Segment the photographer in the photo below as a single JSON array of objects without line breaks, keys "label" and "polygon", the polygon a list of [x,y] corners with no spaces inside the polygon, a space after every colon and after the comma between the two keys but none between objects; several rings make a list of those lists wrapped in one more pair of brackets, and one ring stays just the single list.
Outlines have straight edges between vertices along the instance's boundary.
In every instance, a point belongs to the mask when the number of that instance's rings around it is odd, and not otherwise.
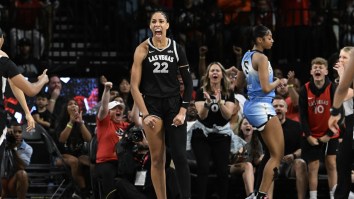
[{"label": "photographer", "polygon": [[33,151],[32,147],[27,144],[22,138],[22,127],[17,123],[13,123],[11,127],[8,130],[6,138],[6,144],[5,155],[3,159],[2,158],[1,174],[2,192],[1,197],[3,198],[11,196],[16,196],[20,199],[25,199],[28,188],[28,177],[26,171],[23,169],[30,164],[30,161]]},{"label": "photographer", "polygon": [[125,132],[122,133],[122,137],[116,146],[116,153],[119,158],[118,167],[118,177],[115,182],[117,193],[116,198],[118,197],[124,199],[146,199],[146,193],[144,197],[142,192],[147,193],[154,193],[151,181],[147,181],[150,179],[148,171],[145,166],[149,157],[147,140],[141,127],[137,126],[133,123],[132,123]]}]

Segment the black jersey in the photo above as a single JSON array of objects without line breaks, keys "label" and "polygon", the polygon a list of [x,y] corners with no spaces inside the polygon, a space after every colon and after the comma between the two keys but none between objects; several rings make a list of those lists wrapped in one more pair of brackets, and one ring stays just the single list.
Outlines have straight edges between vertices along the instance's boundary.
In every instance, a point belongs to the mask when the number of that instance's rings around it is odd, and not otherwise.
[{"label": "black jersey", "polygon": [[[214,125],[220,126],[224,126],[230,121],[228,120],[227,120],[222,116],[220,108],[218,104],[214,102],[214,104],[213,102],[209,108],[209,109],[207,117],[202,120],[199,119],[200,122],[204,125],[209,128],[213,128]],[[196,101],[205,101],[204,91],[202,88],[198,90],[196,96]],[[230,94],[229,96],[222,95],[221,98],[221,99],[226,101],[225,102],[229,101],[234,103],[235,99],[234,94]],[[213,101],[215,98],[215,96],[211,95],[210,94],[210,97]]]},{"label": "black jersey", "polygon": [[181,46],[174,41],[175,40],[168,39],[167,47],[163,49],[159,49],[153,46],[152,38],[148,38],[148,53],[142,64],[142,73],[140,86],[140,90],[143,95],[162,98],[176,96],[180,95],[180,86],[177,77],[179,66],[183,66],[188,65],[185,53]]},{"label": "black jersey", "polygon": [[[20,74],[17,67],[15,63],[8,58],[6,57],[0,57],[0,77],[9,78],[11,78],[19,74]],[[3,95],[6,84],[6,81],[3,81],[3,78],[1,78],[0,85],[0,87],[2,91],[0,98],[0,107],[4,106],[3,105]]]}]

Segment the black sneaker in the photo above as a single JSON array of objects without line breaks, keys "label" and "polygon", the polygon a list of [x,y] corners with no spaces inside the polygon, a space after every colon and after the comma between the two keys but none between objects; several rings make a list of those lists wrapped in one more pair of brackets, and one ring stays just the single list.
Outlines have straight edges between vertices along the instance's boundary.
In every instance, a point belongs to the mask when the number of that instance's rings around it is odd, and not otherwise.
[{"label": "black sneaker", "polygon": [[262,192],[258,192],[254,198],[257,199],[268,199],[268,198],[267,194]]},{"label": "black sneaker", "polygon": [[90,199],[90,197],[91,195],[89,190],[83,189],[82,191],[81,189],[80,197],[81,195],[81,199]]}]

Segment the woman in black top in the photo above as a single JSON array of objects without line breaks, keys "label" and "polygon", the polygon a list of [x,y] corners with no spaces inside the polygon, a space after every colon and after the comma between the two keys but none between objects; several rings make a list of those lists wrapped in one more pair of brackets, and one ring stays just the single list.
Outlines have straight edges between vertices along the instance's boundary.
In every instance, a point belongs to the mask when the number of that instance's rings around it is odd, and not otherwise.
[{"label": "woman in black top", "polygon": [[89,159],[88,155],[82,153],[83,151],[84,142],[89,142],[92,138],[90,131],[87,128],[82,118],[82,110],[80,110],[78,104],[74,99],[70,99],[67,103],[67,106],[63,108],[62,112],[57,122],[58,123],[55,131],[59,133],[58,140],[58,147],[63,157],[63,159],[56,158],[55,163],[56,166],[63,166],[63,164],[68,165],[71,169],[71,173],[73,178],[81,190],[81,195],[84,199],[88,195],[88,191],[86,188],[85,177],[82,170],[83,165],[89,166]]},{"label": "woman in black top", "polygon": [[198,91],[195,104],[198,111],[199,118],[192,128],[194,129],[191,142],[192,148],[196,158],[198,170],[198,198],[202,199],[206,198],[209,169],[209,158],[211,158],[215,166],[215,171],[218,177],[218,182],[217,180],[219,199],[226,199],[228,191],[228,178],[229,170],[228,165],[231,146],[231,137],[233,133],[229,121],[232,115],[232,111],[234,108],[234,94],[230,92],[229,85],[230,84],[224,67],[218,62],[212,62],[207,68],[206,74],[202,78],[202,88]]},{"label": "woman in black top", "polygon": [[[142,114],[143,126],[149,144],[149,148],[151,155],[151,176],[155,191],[158,199],[166,199],[166,181],[165,173],[166,151],[165,140],[167,141],[166,145],[170,148],[172,158],[175,165],[178,182],[181,190],[181,198],[190,198],[190,175],[186,155],[186,127],[185,118],[187,108],[191,99],[192,89],[192,80],[189,71],[189,67],[184,50],[173,40],[167,37],[166,33],[169,27],[169,23],[166,13],[158,11],[151,14],[150,27],[153,36],[142,42],[136,49],[134,55],[134,60],[131,73],[131,93],[135,102]],[[182,99],[180,93],[180,85],[177,77],[178,71],[181,75],[185,88]]]}]

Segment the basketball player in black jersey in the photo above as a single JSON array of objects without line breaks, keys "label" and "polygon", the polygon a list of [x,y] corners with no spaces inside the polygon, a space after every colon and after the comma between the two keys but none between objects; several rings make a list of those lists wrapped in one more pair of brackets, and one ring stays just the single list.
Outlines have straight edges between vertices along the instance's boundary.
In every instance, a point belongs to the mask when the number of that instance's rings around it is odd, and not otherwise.
[{"label": "basketball player in black jersey", "polygon": [[3,99],[3,95],[6,83],[6,80],[3,78],[7,78],[8,82],[13,93],[16,98],[19,102],[24,111],[27,122],[27,132],[35,127],[35,122],[28,108],[24,93],[27,95],[32,97],[35,96],[48,81],[48,77],[46,74],[46,70],[38,77],[38,81],[34,83],[28,82],[24,77],[18,70],[16,64],[10,60],[8,56],[1,48],[4,42],[4,34],[0,27],[0,87],[1,91],[0,100],[0,162],[1,162],[5,147],[4,141],[7,129],[6,126],[7,115],[4,106]]},{"label": "basketball player in black jersey", "polygon": [[[184,50],[173,40],[167,37],[166,33],[169,27],[169,23],[166,13],[161,11],[153,12],[150,22],[150,26],[153,36],[142,42],[136,49],[134,55],[134,60],[131,73],[131,91],[134,101],[142,114],[143,126],[149,145],[152,160],[151,167],[151,176],[155,191],[158,199],[166,199],[165,155],[166,151],[165,141],[170,150],[176,170],[178,182],[181,194],[181,198],[190,198],[190,174],[186,156],[186,125],[185,121],[186,111],[190,101],[193,87],[189,67]],[[182,77],[185,89],[181,99],[179,82],[177,78],[178,71]]]}]

